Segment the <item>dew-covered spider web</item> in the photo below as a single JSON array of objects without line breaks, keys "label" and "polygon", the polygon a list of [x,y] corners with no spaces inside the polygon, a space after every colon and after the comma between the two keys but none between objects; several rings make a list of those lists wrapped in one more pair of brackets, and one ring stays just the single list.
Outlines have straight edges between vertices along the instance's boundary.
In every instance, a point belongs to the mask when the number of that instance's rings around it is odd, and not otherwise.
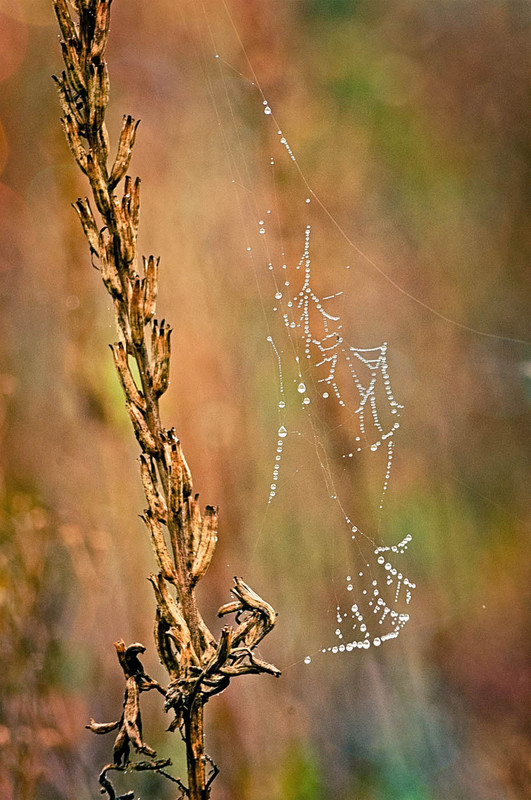
[{"label": "dew-covered spider web", "polygon": [[[275,290],[273,310],[281,314],[286,346],[282,348],[272,336],[268,336],[278,370],[279,399],[278,408],[281,420],[286,407],[288,387],[298,398],[301,413],[308,417],[315,443],[315,453],[321,467],[327,494],[342,516],[344,535],[350,539],[352,569],[345,573],[343,586],[337,592],[334,632],[330,642],[321,648],[322,653],[349,652],[356,648],[366,649],[397,638],[409,619],[408,608],[415,585],[405,573],[404,555],[412,538],[410,534],[394,545],[376,545],[371,534],[360,527],[349,510],[349,494],[356,491],[355,485],[337,481],[336,471],[345,472],[346,465],[362,457],[378,458],[381,464],[381,484],[378,507],[381,512],[390,480],[395,440],[403,407],[394,397],[389,371],[387,342],[361,349],[349,343],[339,314],[333,307],[344,292],[339,291],[321,297],[314,290],[312,283],[311,226],[306,225],[302,255],[295,268],[295,281],[283,280],[283,289]],[[268,502],[273,503],[277,495],[283,454],[290,432],[282,421],[277,432],[277,445]],[[323,416],[335,419],[335,429],[340,432],[340,450],[332,457],[319,431],[319,418]],[[296,368],[293,389],[284,380],[283,354],[292,351]],[[305,662],[310,664],[312,656],[306,655]],[[275,266],[270,262],[270,270],[275,272]]]},{"label": "dew-covered spider web", "polygon": [[[348,318],[342,311],[357,300],[333,279],[323,292],[323,276],[331,276],[330,265],[312,261],[313,231],[310,221],[312,203],[323,207],[305,179],[294,151],[275,116],[272,105],[264,95],[250,64],[246,76],[219,52],[210,28],[207,60],[213,58],[222,92],[218,92],[207,68],[211,99],[218,120],[224,117],[231,120],[232,130],[219,126],[237,199],[235,207],[240,216],[249,266],[254,273],[262,305],[265,328],[264,337],[270,352],[277,387],[275,400],[278,423],[274,435],[274,451],[265,498],[265,519],[292,484],[286,456],[303,444],[320,477],[323,514],[323,547],[335,550],[333,586],[334,608],[328,611],[329,631],[319,646],[301,656],[307,664],[319,654],[339,653],[379,646],[398,637],[406,625],[415,584],[408,574],[407,550],[413,536],[406,530],[399,540],[388,544],[382,513],[391,478],[394,452],[403,406],[394,396],[391,379],[392,353],[387,341],[353,341]],[[260,109],[261,124],[275,141],[267,158],[274,190],[268,197],[258,195],[253,184],[254,167],[249,164],[230,91],[235,80],[247,86]],[[281,204],[276,201],[277,161],[284,171],[291,170],[301,178],[304,193],[298,204],[308,207],[307,219],[300,228],[297,258],[288,256],[283,245],[277,247],[283,224]],[[358,486],[361,473],[368,475],[375,507],[358,510]]]}]

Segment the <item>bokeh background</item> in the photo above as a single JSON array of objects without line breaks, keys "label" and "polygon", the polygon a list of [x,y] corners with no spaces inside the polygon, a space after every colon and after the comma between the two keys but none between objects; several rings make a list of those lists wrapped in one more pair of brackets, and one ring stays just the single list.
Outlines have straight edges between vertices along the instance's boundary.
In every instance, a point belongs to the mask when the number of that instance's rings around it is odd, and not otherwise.
[{"label": "bokeh background", "polygon": [[[109,54],[112,94],[108,125],[115,137],[123,112],[142,119],[132,170],[144,179],[140,251],[162,256],[160,311],[174,323],[172,384],[162,407],[166,423],[177,427],[203,501],[222,506],[218,554],[201,590],[202,608],[213,629],[235,573],[243,575],[279,612],[278,625],[261,652],[285,671],[281,679],[241,678],[208,706],[208,749],[222,770],[212,794],[218,800],[522,800],[531,796],[531,675],[529,497],[530,301],[529,150],[530,5],[519,0],[225,0],[115,0]],[[9,800],[80,800],[98,796],[97,773],[110,756],[111,737],[94,737],[83,728],[90,716],[106,721],[119,715],[123,686],[112,643],[119,637],[148,644],[145,667],[163,680],[150,638],[154,605],[146,579],[153,562],[139,516],[144,504],[135,462],[137,453],[106,345],[114,339],[110,307],[69,203],[87,191],[63,140],[51,74],[61,68],[56,26],[47,0],[0,0],[0,516],[0,793]],[[382,541],[392,543],[412,533],[406,571],[417,584],[409,623],[398,640],[378,649],[302,661],[310,645],[329,644],[333,601],[329,544],[342,536],[319,473],[304,450],[291,449],[276,502],[266,506],[276,441],[278,375],[266,335],[274,322],[266,257],[256,223],[267,207],[276,211],[266,244],[277,257],[282,246],[291,265],[301,256],[304,225],[313,224],[314,280],[324,294],[346,288],[343,321],[351,343],[367,347],[386,340],[395,395],[406,405],[384,511],[377,517]],[[397,290],[350,247],[307,189],[263,112],[258,80],[312,188],[350,239],[406,291],[463,327],[445,321]],[[145,738],[182,768],[177,739],[168,734],[156,698],[145,696]],[[361,506],[371,506],[378,489],[361,462],[351,492]],[[171,785],[149,778],[129,782],[143,798],[175,798]],[[516,340],[481,336],[468,328]]]}]

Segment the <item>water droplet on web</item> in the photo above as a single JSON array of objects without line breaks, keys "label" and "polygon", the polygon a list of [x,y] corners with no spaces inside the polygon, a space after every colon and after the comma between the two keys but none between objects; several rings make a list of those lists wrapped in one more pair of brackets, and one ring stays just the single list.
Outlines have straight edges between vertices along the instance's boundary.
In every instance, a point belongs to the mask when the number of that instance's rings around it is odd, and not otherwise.
[{"label": "water droplet on web", "polygon": [[284,408],[285,406],[285,401],[281,400],[280,402],[279,400],[278,407],[280,408]]},{"label": "water droplet on web", "polygon": [[311,658],[312,657],[309,656],[305,657],[304,662],[306,664],[310,664],[311,662]]},{"label": "water droplet on web", "polygon": [[266,233],[265,228],[260,228],[258,233],[262,235]]},{"label": "water droplet on web", "polygon": [[271,110],[272,109],[268,106],[267,105],[264,109],[264,114],[269,115],[272,113]]},{"label": "water droplet on web", "polygon": [[282,424],[278,430],[278,436],[281,438],[283,438],[287,436],[287,429]]},{"label": "water droplet on web", "polygon": [[275,294],[275,299],[281,299],[282,297],[282,292],[278,291]]},{"label": "water droplet on web", "polygon": [[312,201],[311,200],[310,198],[306,198],[305,202],[308,204]]},{"label": "water droplet on web", "polygon": [[310,404],[310,402],[311,402],[309,397],[305,397],[303,400],[303,404],[306,405]]},{"label": "water droplet on web", "polygon": [[297,389],[299,393],[303,393],[306,391],[306,387],[304,383],[302,382],[298,385]]}]

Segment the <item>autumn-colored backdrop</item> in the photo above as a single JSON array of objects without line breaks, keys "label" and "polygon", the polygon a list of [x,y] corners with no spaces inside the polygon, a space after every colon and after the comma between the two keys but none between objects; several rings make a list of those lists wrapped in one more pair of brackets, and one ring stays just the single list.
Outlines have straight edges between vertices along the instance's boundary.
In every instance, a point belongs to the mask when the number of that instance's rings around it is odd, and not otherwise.
[{"label": "autumn-colored backdrop", "polygon": [[[201,595],[206,618],[213,622],[235,574],[244,576],[279,611],[278,628],[264,645],[264,656],[285,669],[281,680],[244,678],[208,706],[208,746],[221,771],[212,796],[219,800],[521,800],[531,795],[529,461],[530,348],[522,342],[480,335],[468,329],[529,341],[529,118],[530,6],[518,0],[225,0],[115,0],[108,57],[111,79],[110,130],[116,135],[123,112],[142,119],[131,170],[143,178],[140,251],[161,255],[160,312],[174,324],[172,384],[163,405],[164,422],[177,428],[203,501],[221,505],[218,551]],[[0,794],[19,800],[83,800],[96,796],[98,768],[109,759],[111,742],[83,730],[90,716],[111,720],[121,711],[121,675],[112,644],[118,637],[147,644],[147,671],[161,678],[151,636],[154,603],[146,577],[154,565],[139,515],[144,504],[135,461],[137,453],[107,346],[115,338],[107,299],[70,203],[87,190],[64,143],[51,74],[61,68],[56,25],[48,0],[0,0],[0,500]],[[341,538],[320,474],[303,448],[289,450],[276,503],[266,506],[276,442],[278,373],[267,335],[275,315],[266,259],[257,231],[260,208],[276,211],[266,241],[278,256],[282,240],[291,267],[301,256],[305,224],[312,223],[314,279],[322,295],[346,288],[342,319],[349,342],[364,348],[387,341],[393,389],[405,406],[386,503],[378,519],[382,542],[414,537],[404,562],[417,585],[409,622],[398,640],[376,649],[302,661],[308,650],[330,642],[334,607],[332,552]],[[314,199],[283,146],[254,83],[259,82],[310,186],[351,241],[417,302],[398,290],[350,246]],[[176,755],[155,698],[145,698],[145,735],[165,755]],[[351,494],[360,508],[372,507],[380,489],[361,466],[352,481]],[[148,778],[135,788],[145,798],[174,798],[170,787]]]}]

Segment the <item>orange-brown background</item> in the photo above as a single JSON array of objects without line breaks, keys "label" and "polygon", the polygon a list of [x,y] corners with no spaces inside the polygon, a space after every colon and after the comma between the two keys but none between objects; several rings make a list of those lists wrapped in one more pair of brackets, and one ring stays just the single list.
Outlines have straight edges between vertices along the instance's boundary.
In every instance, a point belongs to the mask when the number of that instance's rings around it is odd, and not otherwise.
[{"label": "orange-brown background", "polygon": [[[123,112],[142,119],[132,170],[143,178],[141,250],[162,255],[160,311],[174,324],[172,384],[163,406],[165,421],[177,428],[203,500],[222,506],[218,553],[201,591],[202,607],[214,627],[217,605],[227,600],[232,574],[241,574],[279,610],[278,627],[263,645],[263,655],[285,669],[281,680],[242,678],[209,704],[208,749],[221,768],[212,797],[239,800],[521,800],[531,795],[528,466],[531,363],[526,345],[481,336],[442,321],[397,291],[347,245],[308,195],[249,82],[250,68],[231,23],[312,187],[351,239],[409,293],[467,327],[529,340],[529,4],[515,0],[299,0],[230,0],[219,2],[114,0],[109,62],[112,90],[109,124],[114,137]],[[96,797],[96,775],[110,755],[111,740],[83,731],[89,716],[106,721],[119,713],[122,687],[112,642],[119,637],[147,644],[146,668],[162,679],[151,642],[153,602],[146,579],[153,562],[138,515],[144,506],[135,463],[136,452],[106,345],[114,339],[109,306],[69,203],[86,190],[63,141],[51,74],[61,68],[54,17],[46,0],[0,0],[0,395],[1,405],[0,702],[1,794],[8,799]],[[266,340],[271,288],[256,235],[258,212],[274,203],[291,265],[301,254],[303,227],[310,218],[315,231],[315,279],[323,293],[334,291],[343,265],[351,264],[344,321],[351,342],[363,347],[389,340],[391,373],[397,398],[406,404],[389,493],[381,522],[383,539],[392,542],[412,533],[407,572],[418,582],[408,628],[383,649],[300,663],[309,646],[330,636],[329,540],[337,536],[317,469],[286,480],[275,506],[264,516],[277,423],[275,363]],[[145,738],[180,767],[177,740],[165,733],[156,698],[146,697]],[[142,797],[174,797],[170,786],[146,779],[135,784]],[[376,490],[361,472],[352,493],[370,505]],[[256,244],[254,272],[245,247]],[[275,182],[268,165],[271,154],[278,162]],[[278,253],[277,230],[268,239]],[[294,467],[306,457],[292,453]]]}]

